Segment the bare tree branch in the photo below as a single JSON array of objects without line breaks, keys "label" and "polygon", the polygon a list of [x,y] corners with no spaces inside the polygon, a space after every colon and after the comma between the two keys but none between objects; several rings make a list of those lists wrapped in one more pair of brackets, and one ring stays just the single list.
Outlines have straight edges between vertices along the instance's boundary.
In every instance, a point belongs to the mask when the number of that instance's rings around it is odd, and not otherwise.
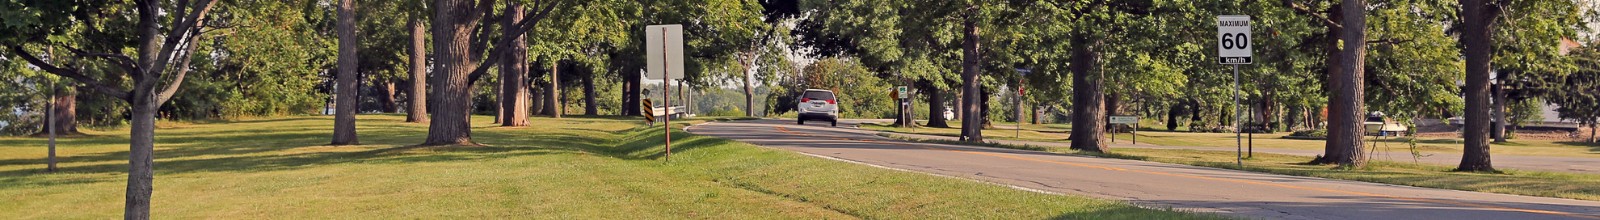
[{"label": "bare tree branch", "polygon": [[[557,2],[548,4],[535,4],[544,7],[536,12],[525,13],[525,19],[510,27],[504,27],[506,34],[496,41],[490,50],[487,58],[481,62],[488,64],[496,63],[503,57],[502,51],[509,47],[510,42],[517,36],[524,35],[540,21],[548,16],[548,14],[561,3]],[[480,65],[468,74],[468,84],[471,84],[480,78],[492,65]]]},{"label": "bare tree branch", "polygon": [[34,66],[38,67],[46,72],[56,75],[73,79],[84,84],[93,89],[111,96],[125,100],[129,100],[128,92],[123,90],[119,87],[106,84],[92,77],[87,76],[74,69],[60,68],[38,58],[23,48],[19,45],[9,45],[12,51]]},{"label": "bare tree branch", "polygon": [[1480,19],[1484,19],[1483,22],[1490,28],[1497,26],[1498,22],[1494,22],[1499,19],[1506,9],[1505,8],[1510,4],[1510,0],[1498,0],[1485,6],[1484,11],[1484,16]]},{"label": "bare tree branch", "polygon": [[[159,75],[173,56],[173,52],[176,48],[181,40],[186,39],[191,33],[198,34],[192,31],[215,4],[218,0],[204,0],[193,5],[194,11],[187,14],[176,14],[176,16],[183,16],[182,20],[176,21],[177,25],[173,27],[167,35],[161,48],[153,65],[143,69],[148,72],[146,77]],[[181,8],[179,12],[185,12]]]},{"label": "bare tree branch", "polygon": [[192,56],[199,46],[198,41],[200,40],[203,27],[198,27],[193,30],[189,38],[185,44],[183,54],[179,59],[183,59],[179,66],[175,66],[177,71],[172,80],[163,90],[156,94],[157,98],[157,106],[167,102],[177,91],[186,78],[187,73],[191,70],[190,65],[193,59]]},{"label": "bare tree branch", "polygon": [[1296,3],[1291,0],[1284,0],[1283,3],[1297,12],[1308,15],[1312,16],[1314,21],[1315,20],[1319,22],[1328,27],[1339,29],[1343,28],[1342,24],[1329,18],[1321,12],[1316,11],[1302,5]]},{"label": "bare tree branch", "polygon": [[1383,39],[1379,40],[1375,40],[1367,41],[1368,46],[1369,45],[1378,44],[1387,44],[1392,45],[1397,44],[1410,43],[1412,39]]}]

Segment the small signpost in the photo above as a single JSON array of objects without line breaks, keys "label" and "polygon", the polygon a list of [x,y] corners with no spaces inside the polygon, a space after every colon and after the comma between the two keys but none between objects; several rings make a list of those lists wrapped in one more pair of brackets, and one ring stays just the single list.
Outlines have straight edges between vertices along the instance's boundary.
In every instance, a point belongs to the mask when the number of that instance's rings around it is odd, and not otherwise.
[{"label": "small signpost", "polygon": [[1020,76],[1017,79],[1017,95],[1014,101],[1014,120],[1016,120],[1017,126],[1014,130],[1014,137],[1020,140],[1020,132],[1022,129],[1023,124],[1021,103],[1023,102],[1023,97],[1025,96],[1025,92],[1023,80],[1031,71],[1031,69],[1017,68],[1016,70]]},{"label": "small signpost", "polygon": [[914,127],[913,124],[912,118],[909,114],[909,102],[906,101],[910,96],[909,90],[907,86],[898,86],[894,88],[893,95],[896,99],[896,103],[900,105],[900,113],[901,127]]},{"label": "small signpost", "polygon": [[[1132,134],[1134,135],[1133,144],[1137,144],[1136,137],[1137,139],[1137,125],[1139,120],[1137,116],[1109,116],[1109,124],[1131,124],[1134,129]],[[1115,143],[1115,129],[1113,129],[1112,138]]]},{"label": "small signpost", "polygon": [[650,25],[646,27],[647,78],[663,80],[663,100],[668,113],[664,119],[665,147],[665,160],[670,160],[671,150],[670,122],[671,114],[671,106],[669,97],[672,80],[682,79],[684,74],[683,39],[682,26],[677,24],[667,25]]},{"label": "small signpost", "polygon": [[[1252,64],[1252,47],[1250,22],[1251,18],[1245,15],[1222,15],[1217,17],[1219,60],[1219,64],[1231,64],[1234,68],[1234,85],[1235,89],[1234,98],[1235,111],[1238,112],[1239,106],[1239,86],[1238,67],[1242,64]],[[1242,167],[1243,150],[1241,133],[1243,129],[1238,120],[1234,120],[1235,124],[1237,153],[1236,160],[1237,164]]]}]

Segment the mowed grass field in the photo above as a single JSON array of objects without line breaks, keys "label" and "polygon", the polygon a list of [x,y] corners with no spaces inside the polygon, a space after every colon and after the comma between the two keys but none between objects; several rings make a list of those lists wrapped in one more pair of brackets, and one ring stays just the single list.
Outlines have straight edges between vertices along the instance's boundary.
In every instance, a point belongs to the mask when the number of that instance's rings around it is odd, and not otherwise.
[{"label": "mowed grass field", "polygon": [[1068,154],[1159,162],[1287,175],[1315,177],[1433,188],[1573,199],[1600,201],[1600,175],[1580,173],[1501,169],[1499,173],[1455,172],[1453,166],[1372,160],[1365,167],[1354,169],[1341,168],[1336,165],[1320,165],[1306,164],[1314,157],[1264,153],[1255,153],[1254,157],[1242,159],[1243,167],[1237,165],[1236,152],[1186,149],[1164,149],[1112,148],[1110,153],[1100,153],[1074,150],[1064,146],[1022,146],[993,143],[977,144],[944,140],[930,140],[891,135],[885,136],[912,141],[1032,150]]},{"label": "mowed grass field", "polygon": [[[409,147],[426,137],[426,124],[402,123],[403,115],[361,115],[358,124],[361,146],[325,146],[331,135],[332,117],[292,117],[213,123],[162,123],[158,124],[152,217],[172,219],[213,218],[339,219],[530,218],[559,219],[828,219],[879,218],[898,219],[951,218],[1013,219],[1046,218],[1097,219],[1215,219],[1221,217],[1141,208],[1114,201],[1028,192],[973,181],[868,167],[675,131],[672,161],[662,161],[662,128],[647,128],[630,118],[535,118],[529,128],[503,128],[494,126],[490,117],[474,117],[474,138],[482,147]],[[127,130],[89,131],[89,137],[60,140],[61,173],[43,173],[45,151],[44,138],[0,137],[0,199],[0,216],[9,219],[104,219],[120,217],[126,178]]]},{"label": "mowed grass field", "polygon": [[[1505,143],[1491,143],[1491,155],[1550,156],[1600,158],[1600,145],[1579,142],[1548,140],[1526,140],[1512,139]],[[1235,146],[1235,133],[1207,133],[1155,131],[1138,131],[1138,143],[1171,146],[1225,147],[1231,149]],[[1013,124],[1001,122],[996,124],[997,128],[983,129],[984,138],[992,139],[1059,142],[1067,143],[1070,136],[1070,126],[1055,124],[1024,124],[1019,138]],[[1278,132],[1270,134],[1254,134],[1253,146],[1257,148],[1312,150],[1318,151],[1323,150],[1326,141],[1318,140],[1286,139],[1291,132]],[[1463,152],[1461,138],[1421,138],[1416,141],[1418,151],[1425,154],[1432,153],[1446,153],[1459,154]],[[951,128],[929,128],[925,127],[913,129],[866,124],[862,125],[863,129],[882,131],[958,137],[960,133],[959,122],[950,122]],[[1398,152],[1410,152],[1409,138],[1401,137],[1384,139],[1376,143],[1383,150]],[[1119,133],[1115,135],[1118,143],[1128,143],[1134,136],[1130,133]],[[1365,143],[1370,147],[1373,142],[1372,137],[1366,137]]]}]

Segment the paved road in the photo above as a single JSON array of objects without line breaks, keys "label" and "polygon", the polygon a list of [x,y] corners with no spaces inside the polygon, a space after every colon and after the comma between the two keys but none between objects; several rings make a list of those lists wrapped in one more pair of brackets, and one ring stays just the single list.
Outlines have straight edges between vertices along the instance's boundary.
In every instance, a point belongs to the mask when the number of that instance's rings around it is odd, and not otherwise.
[{"label": "paved road", "polygon": [[1122,200],[1149,207],[1168,207],[1188,211],[1221,213],[1252,218],[1281,219],[1600,219],[1600,202],[1433,189],[1326,179],[1265,174],[1210,168],[1139,161],[1087,157],[1018,150],[907,142],[875,136],[876,132],[848,129],[854,122],[843,120],[838,128],[813,125],[794,125],[792,120],[755,120],[732,122],[716,122],[691,127],[689,132],[727,138],[773,148],[795,151],[807,154],[918,172],[965,178],[1050,192]]},{"label": "paved road", "polygon": [[[1494,155],[1493,160],[1495,168],[1507,169],[1549,171],[1600,174],[1600,158],[1582,157],[1525,156],[1517,155]],[[1369,141],[1366,146],[1371,152],[1370,159],[1403,162],[1417,162],[1449,166],[1454,166],[1460,163],[1461,153],[1422,152],[1424,156],[1414,159],[1404,144],[1394,143],[1380,143],[1375,150]],[[1111,144],[1111,148],[1184,149],[1235,152],[1236,148],[1232,146],[1219,147],[1207,146],[1167,146],[1142,144],[1134,145],[1125,140],[1119,140],[1120,144]],[[1260,148],[1253,151],[1257,152],[1303,156],[1316,156],[1324,153],[1318,150]],[[1028,141],[990,139],[986,141],[1012,145],[1026,145],[1060,147],[1069,147],[1070,143],[1056,142]],[[894,133],[898,136],[923,139],[956,140],[956,137],[932,135]],[[1001,137],[1009,133],[1001,132]]]}]

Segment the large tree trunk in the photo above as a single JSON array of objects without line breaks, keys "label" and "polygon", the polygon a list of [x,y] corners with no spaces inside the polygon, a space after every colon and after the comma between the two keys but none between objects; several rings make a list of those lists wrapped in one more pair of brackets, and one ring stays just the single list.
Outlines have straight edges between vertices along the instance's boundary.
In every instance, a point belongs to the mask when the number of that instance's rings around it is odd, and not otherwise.
[{"label": "large tree trunk", "polygon": [[56,146],[57,130],[62,114],[60,113],[61,107],[61,96],[57,95],[61,89],[57,88],[56,84],[52,83],[51,103],[47,104],[48,107],[45,120],[46,127],[43,129],[48,137],[47,166],[46,172],[54,173],[58,171],[57,166]]},{"label": "large tree trunk", "polygon": [[[500,62],[500,83],[500,112],[501,125],[507,127],[529,126],[528,112],[529,104],[527,71],[527,49],[525,36],[519,35],[511,41]],[[520,4],[512,3],[512,5],[506,8],[504,13],[505,17],[502,21],[502,26],[509,27],[523,20],[524,7]]]},{"label": "large tree trunk", "polygon": [[[1104,100],[1105,110],[1106,120],[1109,120],[1109,116],[1121,115],[1120,109],[1122,109],[1121,97],[1121,93],[1115,92],[1105,92],[1106,96]],[[1115,132],[1121,132],[1121,125],[1108,123],[1109,130]]]},{"label": "large tree trunk", "polygon": [[638,76],[631,76],[629,77],[625,77],[624,82],[624,90],[622,91],[624,98],[622,102],[623,103],[623,115],[628,116],[639,116],[641,113],[642,105],[640,91],[641,91],[640,80]]},{"label": "large tree trunk", "polygon": [[1204,127],[1202,112],[1204,108],[1200,103],[1198,98],[1191,98],[1188,103],[1188,105],[1190,108],[1190,119],[1189,124],[1191,128],[1191,132],[1199,132],[1192,128],[1200,127]]},{"label": "large tree trunk", "polygon": [[1099,68],[1100,55],[1097,50],[1101,43],[1100,39],[1089,39],[1083,36],[1074,36],[1072,40],[1071,68],[1073,83],[1073,102],[1072,127],[1070,136],[1072,149],[1096,152],[1106,152],[1108,148],[1104,141],[1106,135],[1100,130],[1106,126],[1104,107],[1103,75],[1090,75],[1094,74],[1104,74]]},{"label": "large tree trunk", "polygon": [[1179,126],[1179,118],[1183,105],[1179,104],[1173,104],[1168,106],[1167,113],[1166,121],[1167,131],[1175,131]]},{"label": "large tree trunk", "polygon": [[545,104],[546,98],[545,98],[543,83],[536,80],[532,87],[531,85],[529,88],[531,100],[530,113],[532,115],[545,115],[544,109],[546,108]]},{"label": "large tree trunk", "polygon": [[355,123],[355,115],[357,111],[357,77],[357,71],[359,66],[357,50],[359,45],[356,34],[355,19],[355,0],[340,0],[336,24],[338,39],[338,66],[335,123],[331,145],[349,145],[358,144]]},{"label": "large tree trunk", "polygon": [[641,80],[637,68],[629,67],[624,67],[619,74],[621,76],[623,84],[622,99],[622,115],[627,116],[639,116],[641,109],[640,95],[641,87],[640,88]]},{"label": "large tree trunk", "polygon": [[1462,159],[1456,170],[1463,171],[1494,171],[1490,159],[1490,148],[1487,137],[1490,130],[1489,80],[1492,55],[1492,44],[1490,24],[1494,19],[1490,14],[1484,0],[1461,0],[1463,25],[1462,40],[1466,47],[1463,52],[1466,57],[1466,85],[1463,89],[1466,97],[1465,114],[1465,127],[1463,131],[1464,143],[1464,151]]},{"label": "large tree trunk", "polygon": [[[1339,89],[1344,81],[1337,78],[1342,72],[1341,62],[1343,48],[1339,42],[1343,28],[1332,26],[1326,26],[1326,33],[1328,41],[1326,42],[1327,54],[1325,64],[1327,88],[1330,96],[1328,109],[1342,109],[1345,102],[1335,101],[1332,97],[1339,96]],[[1346,139],[1327,138],[1323,155],[1310,162],[1314,164],[1336,164],[1339,160],[1339,155],[1347,155],[1346,150],[1347,143],[1343,143]],[[1339,131],[1343,131],[1348,123],[1342,122],[1343,118],[1335,117],[1328,117],[1326,127],[1329,138]],[[1343,8],[1341,4],[1335,4],[1329,10],[1329,18],[1336,21],[1343,21],[1344,14],[1342,14]]]},{"label": "large tree trunk", "polygon": [[980,94],[978,103],[979,110],[977,115],[978,120],[980,121],[982,126],[978,129],[975,129],[976,132],[982,129],[988,129],[993,128],[993,123],[990,118],[990,105],[988,105],[993,95],[988,88],[979,87]]},{"label": "large tree trunk", "polygon": [[982,130],[983,124],[980,105],[986,104],[981,102],[980,72],[981,70],[980,43],[976,11],[969,11],[964,21],[964,30],[962,70],[963,90],[962,109],[963,113],[962,128],[962,139],[969,142],[983,142]]},{"label": "large tree trunk", "polygon": [[[1338,140],[1339,145],[1333,146],[1340,149],[1341,154],[1328,155],[1335,163],[1349,167],[1360,167],[1365,165],[1367,159],[1361,138],[1364,133],[1363,119],[1364,56],[1366,52],[1364,43],[1344,43],[1339,64],[1340,68],[1339,75],[1335,76],[1339,86],[1334,88],[1334,95],[1330,100],[1330,104],[1337,103],[1338,108],[1330,110],[1330,118],[1337,118],[1342,125],[1336,130],[1329,130],[1328,140]],[[1366,42],[1365,34],[1366,18],[1366,0],[1343,0],[1342,7],[1344,28],[1341,33],[1341,41],[1346,42]]]},{"label": "large tree trunk", "polygon": [[398,105],[395,97],[397,89],[396,88],[397,86],[395,82],[390,80],[386,80],[377,83],[380,94],[379,100],[381,104],[381,110],[385,113],[396,113],[398,110]]},{"label": "large tree trunk", "polygon": [[[505,97],[502,93],[502,86],[499,84],[494,84],[491,93],[486,96],[494,96],[496,100],[491,104],[495,109],[493,115],[493,124],[501,124],[503,121],[503,117],[505,113],[503,106],[506,102],[505,101]],[[500,72],[504,72],[503,70]]]},{"label": "large tree trunk", "polygon": [[584,114],[591,116],[598,116],[598,110],[595,87],[593,79],[596,74],[589,74],[582,78],[584,98]]},{"label": "large tree trunk", "polygon": [[411,86],[408,88],[409,96],[407,115],[406,122],[421,123],[426,123],[429,121],[427,105],[427,66],[425,44],[425,35],[424,24],[417,18],[412,18],[407,22],[410,29],[409,70]]},{"label": "large tree trunk", "polygon": [[947,110],[944,104],[944,98],[941,90],[936,88],[929,87],[923,91],[927,91],[929,110],[929,118],[926,126],[940,128],[949,128],[948,123],[943,113]]},{"label": "large tree trunk", "polygon": [[553,61],[547,76],[549,80],[544,85],[546,89],[545,93],[547,98],[544,104],[545,105],[544,112],[553,118],[562,118],[564,103],[561,99],[561,95],[559,87],[560,82],[559,75],[560,60]]},{"label": "large tree trunk", "polygon": [[430,104],[436,105],[427,138],[423,145],[475,145],[471,138],[471,89],[470,74],[477,66],[470,44],[471,34],[478,22],[474,2],[467,0],[437,0],[434,5],[433,34],[435,59],[433,76],[430,82],[434,87],[432,91]]},{"label": "large tree trunk", "polygon": [[757,114],[754,107],[753,100],[754,94],[753,77],[749,70],[749,65],[741,65],[744,67],[742,73],[743,73],[744,83],[743,90],[744,88],[743,94],[745,98],[745,111],[747,117],[755,117]]},{"label": "large tree trunk", "polygon": [[77,94],[75,89],[56,88],[58,95],[54,96],[49,110],[52,114],[51,118],[46,121],[46,128],[40,131],[37,135],[47,135],[52,132],[57,135],[68,135],[81,134],[77,128],[76,119],[76,100]]},{"label": "large tree trunk", "polygon": [[126,186],[125,211],[124,215],[125,219],[148,219],[151,198],[153,190],[153,152],[155,115],[159,106],[153,94],[153,87],[142,91],[136,90],[131,105],[132,112],[131,116],[129,166],[129,176]]}]

